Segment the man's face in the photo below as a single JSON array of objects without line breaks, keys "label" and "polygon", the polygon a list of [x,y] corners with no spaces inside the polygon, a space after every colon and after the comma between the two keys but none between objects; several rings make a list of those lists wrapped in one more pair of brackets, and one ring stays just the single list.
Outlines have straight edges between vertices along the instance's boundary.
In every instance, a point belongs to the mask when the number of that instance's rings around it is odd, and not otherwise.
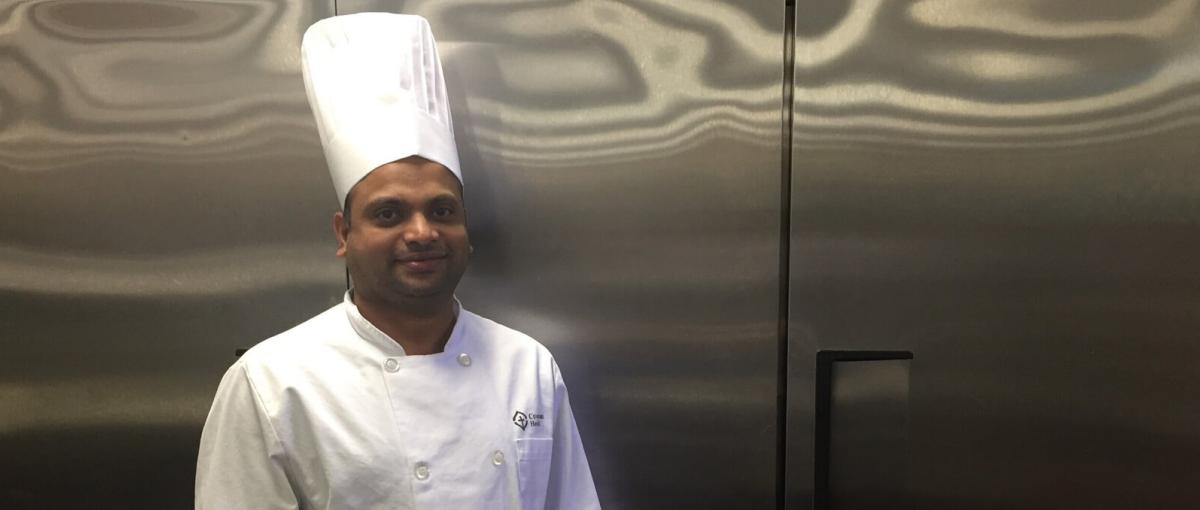
[{"label": "man's face", "polygon": [[379,166],[351,188],[349,199],[349,226],[343,221],[342,213],[335,214],[334,225],[339,243],[337,255],[346,259],[356,295],[368,299],[398,304],[434,298],[450,298],[466,268],[470,249],[466,226],[466,214],[458,180],[442,165],[416,156]]}]

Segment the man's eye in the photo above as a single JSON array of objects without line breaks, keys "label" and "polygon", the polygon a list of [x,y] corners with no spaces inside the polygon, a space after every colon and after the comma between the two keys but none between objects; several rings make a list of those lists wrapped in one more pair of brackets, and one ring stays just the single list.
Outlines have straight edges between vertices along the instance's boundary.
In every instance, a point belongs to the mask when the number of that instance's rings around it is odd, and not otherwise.
[{"label": "man's eye", "polygon": [[391,209],[384,209],[377,212],[376,215],[377,218],[388,221],[396,219],[398,215],[396,211]]},{"label": "man's eye", "polygon": [[448,217],[453,215],[454,211],[451,207],[438,207],[433,210],[435,216],[443,218]]}]

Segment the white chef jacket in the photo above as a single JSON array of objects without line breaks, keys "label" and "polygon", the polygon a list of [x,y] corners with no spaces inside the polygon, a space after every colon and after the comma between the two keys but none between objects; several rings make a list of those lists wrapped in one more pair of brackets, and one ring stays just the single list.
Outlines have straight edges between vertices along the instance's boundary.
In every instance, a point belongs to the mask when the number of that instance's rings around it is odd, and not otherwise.
[{"label": "white chef jacket", "polygon": [[195,508],[199,510],[342,509],[465,509],[581,510],[600,509],[588,465],[559,370],[549,351],[530,337],[460,308],[455,325],[443,353],[407,357],[399,344],[368,322],[346,295],[343,302],[309,320],[250,349],[227,371],[218,389],[201,438],[197,470]]}]

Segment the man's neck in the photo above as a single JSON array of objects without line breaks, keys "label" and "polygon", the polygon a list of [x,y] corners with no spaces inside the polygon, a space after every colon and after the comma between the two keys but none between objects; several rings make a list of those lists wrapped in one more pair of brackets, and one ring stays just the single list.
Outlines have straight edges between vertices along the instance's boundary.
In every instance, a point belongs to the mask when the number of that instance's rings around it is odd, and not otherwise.
[{"label": "man's neck", "polygon": [[456,320],[452,295],[445,298],[404,305],[373,299],[352,292],[351,297],[360,314],[372,324],[399,344],[407,355],[425,355],[443,352]]}]

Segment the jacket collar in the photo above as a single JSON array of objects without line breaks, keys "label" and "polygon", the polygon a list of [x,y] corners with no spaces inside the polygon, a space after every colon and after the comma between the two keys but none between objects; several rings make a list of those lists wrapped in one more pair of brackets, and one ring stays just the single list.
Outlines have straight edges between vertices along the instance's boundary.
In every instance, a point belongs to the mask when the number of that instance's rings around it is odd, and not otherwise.
[{"label": "jacket collar", "polygon": [[[351,298],[352,288],[344,294],[343,303],[348,321],[353,329],[360,337],[379,348],[386,354],[390,356],[407,356],[402,346],[363,316]],[[462,307],[460,301],[454,296],[454,309],[455,323],[449,338],[442,353],[437,353],[429,356],[438,356],[449,352],[457,354],[462,341],[463,331],[463,321],[460,320]]]}]

